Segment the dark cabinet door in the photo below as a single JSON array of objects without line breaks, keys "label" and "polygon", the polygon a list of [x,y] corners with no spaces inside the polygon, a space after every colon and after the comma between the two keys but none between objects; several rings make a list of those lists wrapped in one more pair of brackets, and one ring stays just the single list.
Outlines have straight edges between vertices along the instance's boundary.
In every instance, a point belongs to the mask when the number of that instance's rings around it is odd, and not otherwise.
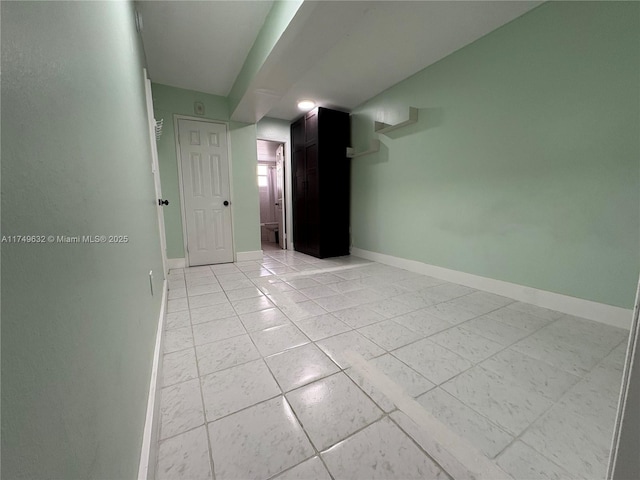
[{"label": "dark cabinet door", "polygon": [[292,151],[292,180],[293,218],[294,226],[293,230],[294,244],[296,250],[306,249],[307,230],[306,225],[306,165],[304,143],[305,145],[305,119],[304,117],[292,124],[291,129]]},{"label": "dark cabinet door", "polygon": [[318,149],[315,143],[305,147],[306,171],[306,189],[305,193],[306,213],[306,231],[307,235],[306,244],[307,252],[315,255],[319,255],[320,245],[320,192],[318,162]]},{"label": "dark cabinet door", "polygon": [[305,119],[305,127],[304,125],[305,133],[304,140],[307,144],[312,142],[316,142],[318,135],[318,109],[315,109],[306,114]]},{"label": "dark cabinet door", "polygon": [[349,114],[322,108],[317,108],[307,113],[291,125],[293,202],[293,235],[295,250],[321,258],[329,256],[347,255],[349,251],[349,163],[345,152],[349,141]]},{"label": "dark cabinet door", "polygon": [[303,146],[305,142],[305,121],[304,117],[298,120],[291,125],[291,131],[292,149],[295,150],[295,149]]},{"label": "dark cabinet door", "polygon": [[302,249],[306,248],[307,236],[307,217],[306,212],[307,208],[306,203],[306,171],[305,152],[302,147],[293,152],[292,158],[293,190],[294,244],[296,249]]}]

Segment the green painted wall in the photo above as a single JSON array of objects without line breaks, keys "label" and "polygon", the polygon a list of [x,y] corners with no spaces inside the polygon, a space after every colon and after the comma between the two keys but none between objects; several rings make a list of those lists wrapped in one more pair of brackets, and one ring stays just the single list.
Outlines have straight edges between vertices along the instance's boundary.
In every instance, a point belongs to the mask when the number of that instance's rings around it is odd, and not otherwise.
[{"label": "green painted wall", "polygon": [[640,76],[640,5],[636,2],[549,2],[381,93],[353,111],[353,144],[363,150],[373,136],[373,120],[395,123],[407,118],[409,106],[420,107],[420,122],[379,138],[383,144],[379,153],[357,158],[352,162],[352,240],[355,247],[617,306],[631,308],[639,272],[640,192],[639,94]]},{"label": "green painted wall", "polygon": [[236,252],[253,252],[261,249],[259,208],[259,192],[257,182],[257,158],[256,125],[236,122],[231,122],[230,127],[231,134],[232,176],[232,196],[234,241]]},{"label": "green painted wall", "polygon": [[[184,246],[174,126],[174,114],[191,116],[195,117],[194,102],[203,102],[206,112],[201,118],[229,123],[229,111],[227,98],[219,96],[153,83],[152,87],[155,119],[164,118],[163,133],[158,143],[158,153],[163,196],[171,202],[164,210],[168,258],[184,258]],[[235,252],[251,251],[260,249],[259,221],[259,207],[256,168],[257,159],[255,125],[249,126],[239,123],[231,123],[230,128],[231,134],[230,155],[231,165],[234,238]],[[246,176],[249,168],[253,169],[253,175],[250,181]],[[248,132],[253,132],[253,138]]]},{"label": "green painted wall", "polygon": [[304,0],[276,0],[268,14],[262,27],[258,34],[241,70],[236,79],[229,94],[230,108],[231,113],[235,110],[254,77],[269,55],[302,4]]},{"label": "green painted wall", "polygon": [[[132,5],[125,2],[2,2],[2,235],[129,235],[127,244],[2,244],[2,478],[113,479],[135,478],[138,470],[163,279],[147,123],[140,45],[135,32]],[[151,297],[148,272],[154,270],[156,296]]]},{"label": "green painted wall", "polygon": [[291,122],[284,120],[267,117],[263,117],[256,125],[257,131],[257,137],[261,139],[272,139],[290,142],[290,128]]}]

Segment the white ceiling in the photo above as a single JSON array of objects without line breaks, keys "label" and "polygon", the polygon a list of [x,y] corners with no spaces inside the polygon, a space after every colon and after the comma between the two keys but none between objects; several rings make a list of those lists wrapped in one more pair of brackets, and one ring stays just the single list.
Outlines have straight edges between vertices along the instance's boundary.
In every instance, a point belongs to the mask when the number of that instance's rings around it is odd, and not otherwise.
[{"label": "white ceiling", "polygon": [[142,36],[150,77],[154,82],[223,96],[227,96],[272,5],[273,1],[141,1],[136,4],[136,8],[142,15],[143,27]]},{"label": "white ceiling", "polygon": [[[297,100],[312,97],[319,105],[350,110],[375,95],[534,8],[542,1],[476,1],[339,1],[305,2],[255,78],[233,116],[235,120],[254,122],[264,115],[289,120],[298,117]],[[144,21],[143,37],[150,75],[153,81],[219,95],[227,95],[273,2],[235,0],[195,2],[155,1],[143,2],[139,5]]]},{"label": "white ceiling", "polygon": [[314,98],[320,105],[350,110],[390,87],[521,15],[543,2],[537,1],[407,1],[375,1],[369,2],[369,8],[357,23],[353,24],[347,33],[292,86],[277,105],[269,111],[268,116],[289,120],[296,118],[301,113],[296,107],[298,98]]}]

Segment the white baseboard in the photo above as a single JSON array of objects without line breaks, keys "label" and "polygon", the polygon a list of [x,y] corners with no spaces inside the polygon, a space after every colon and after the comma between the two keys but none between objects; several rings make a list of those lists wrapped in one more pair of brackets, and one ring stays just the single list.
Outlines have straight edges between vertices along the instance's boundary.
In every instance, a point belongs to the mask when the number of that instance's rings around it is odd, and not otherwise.
[{"label": "white baseboard", "polygon": [[157,327],[156,338],[150,383],[145,423],[138,475],[138,480],[147,480],[155,478],[155,468],[157,456],[157,446],[160,406],[160,384],[162,365],[163,339],[164,325],[167,301],[168,283],[165,278],[163,285],[162,301]]},{"label": "white baseboard", "polygon": [[185,268],[186,266],[186,262],[185,258],[174,258],[172,259],[167,259],[167,265],[169,269],[174,269]]},{"label": "white baseboard", "polygon": [[445,280],[507,297],[530,304],[603,323],[620,328],[629,329],[633,314],[632,310],[542,290],[494,279],[436,266],[420,262],[352,247],[351,254],[355,256]]},{"label": "white baseboard", "polygon": [[263,250],[258,250],[256,251],[237,252],[236,257],[236,262],[248,261],[263,260]]}]

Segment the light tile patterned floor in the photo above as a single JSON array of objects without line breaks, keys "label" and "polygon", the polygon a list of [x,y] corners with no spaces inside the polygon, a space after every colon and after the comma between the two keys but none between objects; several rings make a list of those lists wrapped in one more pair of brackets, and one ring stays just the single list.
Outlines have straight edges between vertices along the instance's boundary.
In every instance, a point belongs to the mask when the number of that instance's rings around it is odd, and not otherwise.
[{"label": "light tile patterned floor", "polygon": [[347,350],[355,351],[390,378],[437,419],[472,444],[516,479],[604,479],[628,332],[403,270],[351,257],[321,260],[295,252],[269,249],[262,260],[170,271],[162,383],[160,441],[156,478],[161,479],[287,479],[410,479],[449,478],[421,447],[423,431],[350,365]]}]

